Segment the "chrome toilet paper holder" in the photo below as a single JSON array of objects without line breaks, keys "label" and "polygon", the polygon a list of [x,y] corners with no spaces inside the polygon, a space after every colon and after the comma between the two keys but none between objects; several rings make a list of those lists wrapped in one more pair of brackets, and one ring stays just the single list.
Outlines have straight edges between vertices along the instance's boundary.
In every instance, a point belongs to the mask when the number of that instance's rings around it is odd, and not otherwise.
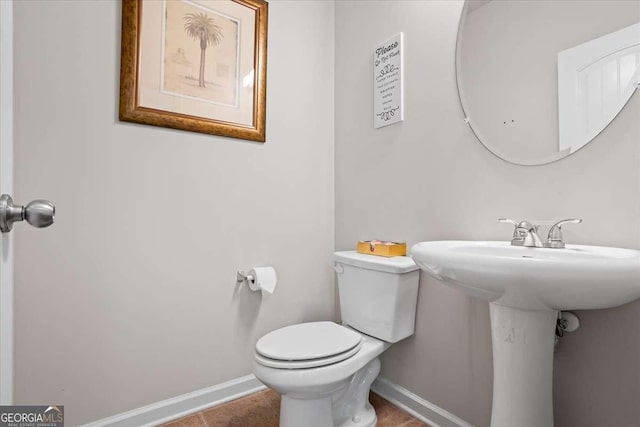
[{"label": "chrome toilet paper holder", "polygon": [[241,283],[245,282],[250,285],[255,284],[255,278],[254,276],[250,274],[246,274],[244,271],[240,270],[238,271],[237,272],[237,283]]},{"label": "chrome toilet paper holder", "polygon": [[237,277],[236,275],[237,284],[248,284],[249,290],[256,292],[260,291],[263,295],[270,295],[274,292],[277,281],[276,271],[270,266],[265,266],[263,267],[255,267],[246,272],[242,270],[237,271]]}]

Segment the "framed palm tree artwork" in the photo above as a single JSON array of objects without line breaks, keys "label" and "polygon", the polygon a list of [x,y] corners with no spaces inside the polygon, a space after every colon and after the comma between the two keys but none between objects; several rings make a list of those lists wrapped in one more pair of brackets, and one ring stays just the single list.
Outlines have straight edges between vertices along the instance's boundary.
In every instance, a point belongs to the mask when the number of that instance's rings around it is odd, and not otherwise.
[{"label": "framed palm tree artwork", "polygon": [[265,142],[266,96],[267,20],[268,6],[266,0],[122,0],[121,66],[119,120],[261,142]]}]

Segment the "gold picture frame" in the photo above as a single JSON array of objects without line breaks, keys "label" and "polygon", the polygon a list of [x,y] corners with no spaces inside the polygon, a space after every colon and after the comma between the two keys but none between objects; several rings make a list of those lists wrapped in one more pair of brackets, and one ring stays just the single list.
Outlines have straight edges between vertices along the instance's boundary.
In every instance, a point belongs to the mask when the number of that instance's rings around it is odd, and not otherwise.
[{"label": "gold picture frame", "polygon": [[121,64],[119,118],[124,121],[261,142],[265,142],[266,130],[266,80],[268,3],[264,0],[122,0]]}]

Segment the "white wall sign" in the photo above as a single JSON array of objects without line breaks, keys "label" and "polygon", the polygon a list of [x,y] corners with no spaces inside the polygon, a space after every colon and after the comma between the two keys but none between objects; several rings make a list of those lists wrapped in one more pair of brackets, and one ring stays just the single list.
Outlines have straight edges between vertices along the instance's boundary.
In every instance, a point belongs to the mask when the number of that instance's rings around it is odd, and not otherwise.
[{"label": "white wall sign", "polygon": [[390,39],[379,45],[375,48],[373,56],[374,63],[374,127],[378,128],[399,122],[404,119],[403,93],[403,61],[402,57],[403,33],[399,33]]}]

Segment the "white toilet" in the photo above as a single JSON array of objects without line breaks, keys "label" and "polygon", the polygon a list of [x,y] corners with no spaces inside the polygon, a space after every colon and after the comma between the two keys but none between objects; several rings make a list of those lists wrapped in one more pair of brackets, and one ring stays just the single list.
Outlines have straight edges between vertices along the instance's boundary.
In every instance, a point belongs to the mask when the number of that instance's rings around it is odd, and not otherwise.
[{"label": "white toilet", "polygon": [[379,355],[392,344],[413,334],[419,281],[418,268],[410,257],[387,258],[360,254],[354,251],[335,252],[335,260],[343,325],[327,321],[306,323],[285,327],[266,334],[257,342],[252,371],[260,381],[281,394],[280,427],[372,427],[376,425],[376,415],[368,400],[370,387],[380,370]]}]

